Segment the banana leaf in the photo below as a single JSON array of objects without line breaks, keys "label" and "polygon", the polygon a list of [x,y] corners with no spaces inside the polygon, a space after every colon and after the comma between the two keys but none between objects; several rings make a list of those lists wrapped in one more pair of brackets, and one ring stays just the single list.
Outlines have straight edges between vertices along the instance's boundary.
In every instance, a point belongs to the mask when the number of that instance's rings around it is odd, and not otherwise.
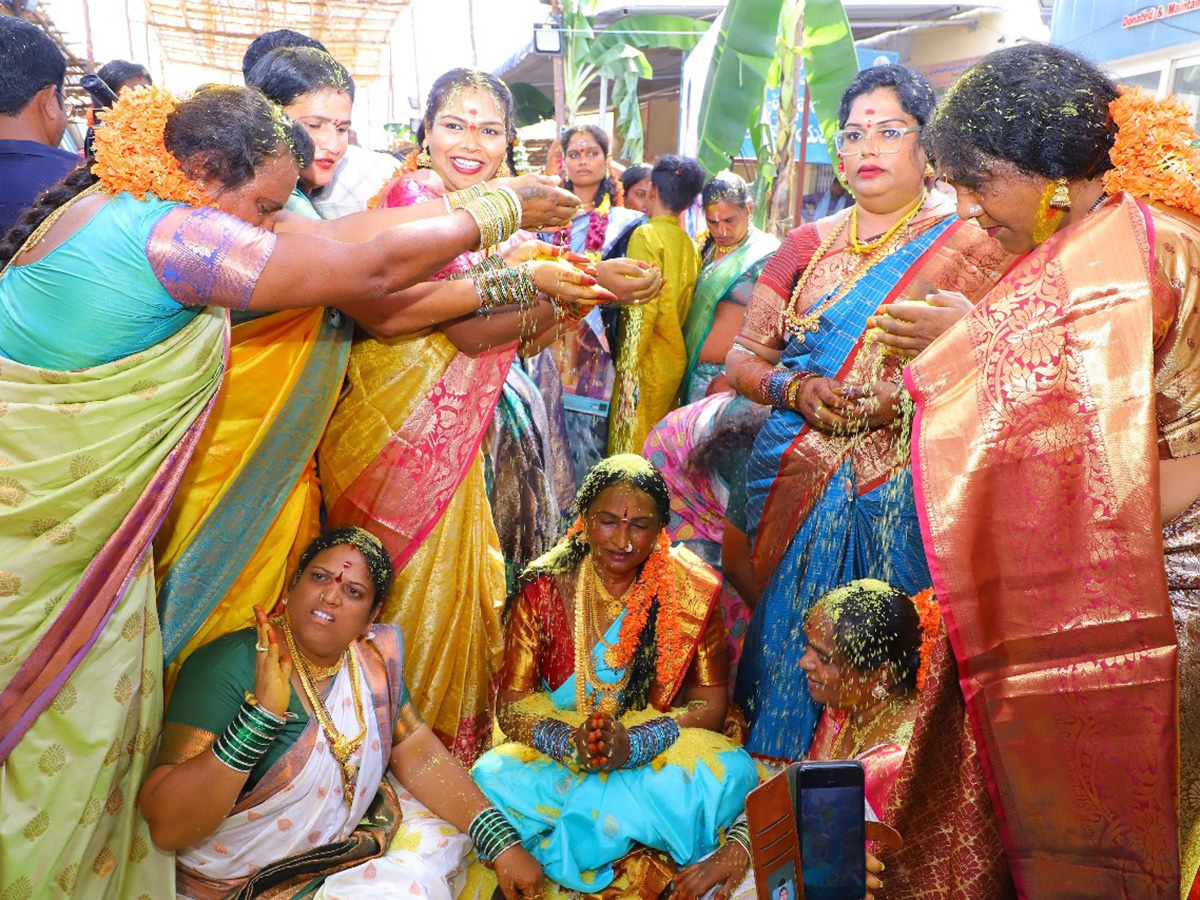
[{"label": "banana leaf", "polygon": [[516,82],[509,85],[514,101],[514,119],[517,127],[525,127],[554,117],[555,110],[553,101],[534,85],[524,82]]},{"label": "banana leaf", "polygon": [[783,0],[730,0],[721,23],[721,35],[708,72],[699,117],[699,162],[711,176],[727,167],[742,145],[747,131],[756,123],[761,109],[768,76],[775,61],[776,43]]},{"label": "banana leaf", "polygon": [[838,127],[838,114],[842,94],[858,72],[858,63],[850,26],[841,0],[805,0],[804,9],[803,39],[801,51],[805,61],[805,70],[812,106],[828,148],[831,161],[837,159],[834,134]]},{"label": "banana leaf", "polygon": [[585,57],[585,61],[593,61],[616,45],[627,45],[632,47],[648,49],[659,48],[672,48],[686,51],[694,48],[709,26],[708,22],[681,15],[667,14],[636,14],[617,20],[595,36]]}]

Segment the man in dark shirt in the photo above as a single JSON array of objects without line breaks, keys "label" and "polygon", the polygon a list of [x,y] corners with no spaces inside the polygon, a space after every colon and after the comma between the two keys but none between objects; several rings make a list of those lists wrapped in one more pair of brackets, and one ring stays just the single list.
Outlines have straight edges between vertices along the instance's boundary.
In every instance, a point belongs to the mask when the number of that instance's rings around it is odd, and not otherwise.
[{"label": "man in dark shirt", "polygon": [[64,101],[65,60],[58,46],[39,28],[14,16],[0,16],[0,234],[8,230],[42,190],[54,184],[82,161],[79,157],[58,148],[66,128],[67,116]]}]

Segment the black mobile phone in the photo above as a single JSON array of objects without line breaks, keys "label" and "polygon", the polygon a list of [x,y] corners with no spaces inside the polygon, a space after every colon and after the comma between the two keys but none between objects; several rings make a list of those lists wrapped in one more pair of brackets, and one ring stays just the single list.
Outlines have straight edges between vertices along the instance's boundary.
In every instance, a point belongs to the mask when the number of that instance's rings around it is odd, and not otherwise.
[{"label": "black mobile phone", "polygon": [[796,817],[801,846],[802,878],[806,900],[862,900],[866,893],[865,876],[864,772],[860,761],[845,761],[802,763],[797,774]]}]

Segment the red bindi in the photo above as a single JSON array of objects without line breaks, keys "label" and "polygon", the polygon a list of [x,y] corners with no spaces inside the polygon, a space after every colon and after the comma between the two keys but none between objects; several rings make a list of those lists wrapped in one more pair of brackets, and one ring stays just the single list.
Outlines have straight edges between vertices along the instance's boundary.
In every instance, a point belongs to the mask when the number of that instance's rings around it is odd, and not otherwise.
[{"label": "red bindi", "polygon": [[868,115],[872,115],[876,112],[872,109],[868,109],[864,112]]}]

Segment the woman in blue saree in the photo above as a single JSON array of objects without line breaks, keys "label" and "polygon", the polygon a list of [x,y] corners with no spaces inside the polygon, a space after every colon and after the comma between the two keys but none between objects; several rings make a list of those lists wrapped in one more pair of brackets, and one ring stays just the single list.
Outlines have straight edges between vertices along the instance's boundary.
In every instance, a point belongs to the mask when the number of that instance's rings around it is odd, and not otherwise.
[{"label": "woman in blue saree", "polygon": [[806,646],[803,625],[815,599],[840,584],[865,577],[887,581],[912,594],[930,585],[914,504],[897,382],[903,361],[869,340],[867,320],[884,304],[950,289],[973,301],[997,278],[1006,256],[982,231],[956,218],[949,200],[923,190],[925,159],[918,134],[934,106],[933,92],[923,77],[900,66],[879,66],[861,72],[843,96],[837,140],[846,179],[858,202],[850,209],[791,232],[762,274],[726,367],[730,383],[747,397],[774,407],[753,449],[747,477],[748,520],[752,528],[754,579],[765,588],[748,629],[735,692],[751,725],[747,749],[762,756],[797,760],[808,750],[819,712],[798,666]]}]

